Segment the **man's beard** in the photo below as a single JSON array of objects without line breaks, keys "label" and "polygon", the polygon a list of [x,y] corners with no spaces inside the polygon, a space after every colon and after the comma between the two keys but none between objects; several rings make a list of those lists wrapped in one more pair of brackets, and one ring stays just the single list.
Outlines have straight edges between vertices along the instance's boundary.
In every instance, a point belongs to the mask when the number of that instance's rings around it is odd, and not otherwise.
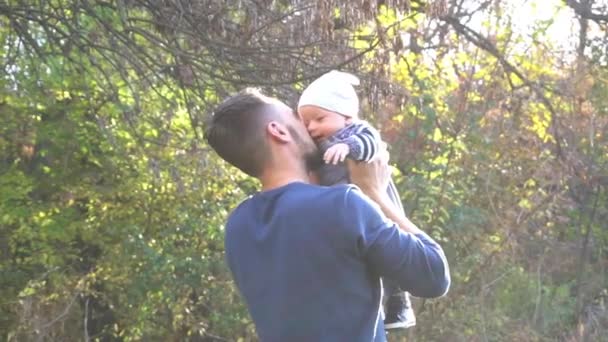
[{"label": "man's beard", "polygon": [[287,126],[291,134],[294,138],[295,142],[299,149],[307,170],[309,171],[313,171],[317,169],[321,166],[323,162],[322,157],[320,151],[312,140],[311,138],[307,139],[303,137],[300,133],[290,126]]},{"label": "man's beard", "polygon": [[322,157],[320,152],[317,148],[315,151],[312,151],[305,155],[304,155],[307,171],[311,172],[312,171],[316,171],[323,163]]}]

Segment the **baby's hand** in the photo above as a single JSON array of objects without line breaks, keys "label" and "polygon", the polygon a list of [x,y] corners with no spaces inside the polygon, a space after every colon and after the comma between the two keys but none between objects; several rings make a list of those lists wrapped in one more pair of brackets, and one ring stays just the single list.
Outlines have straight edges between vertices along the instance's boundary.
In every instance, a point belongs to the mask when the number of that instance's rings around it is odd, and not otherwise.
[{"label": "baby's hand", "polygon": [[323,158],[326,163],[335,165],[339,162],[343,162],[350,151],[348,145],[343,143],[337,143],[326,150]]}]

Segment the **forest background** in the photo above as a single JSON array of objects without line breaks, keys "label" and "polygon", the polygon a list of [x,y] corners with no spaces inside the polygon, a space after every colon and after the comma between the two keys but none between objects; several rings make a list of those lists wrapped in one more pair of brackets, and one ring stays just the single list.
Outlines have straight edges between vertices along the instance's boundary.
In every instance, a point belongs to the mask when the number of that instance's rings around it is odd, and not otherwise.
[{"label": "forest background", "polygon": [[356,0],[348,1],[326,0],[6,0],[0,1],[0,326],[0,341],[256,341],[254,328],[223,260],[223,223],[229,211],[258,188],[258,184],[218,159],[201,137],[205,117],[220,100],[246,86],[256,86],[294,106],[302,87],[331,68],[351,71],[362,78],[363,116],[377,126],[389,144],[396,182],[409,217],[445,247],[454,281],[448,296],[437,300],[415,300],[419,325],[407,333],[390,339],[416,341],[599,341],[608,337],[608,0]]}]

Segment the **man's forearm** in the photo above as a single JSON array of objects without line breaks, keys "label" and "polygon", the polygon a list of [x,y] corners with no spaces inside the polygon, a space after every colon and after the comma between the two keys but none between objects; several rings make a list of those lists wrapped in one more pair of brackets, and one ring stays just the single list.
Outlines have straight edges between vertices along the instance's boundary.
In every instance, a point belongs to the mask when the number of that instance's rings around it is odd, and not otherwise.
[{"label": "man's forearm", "polygon": [[364,190],[364,193],[380,206],[381,210],[386,216],[397,224],[399,228],[406,232],[414,234],[418,234],[423,232],[419,228],[408,219],[402,211],[397,208],[385,191],[371,190]]},{"label": "man's forearm", "polygon": [[[393,221],[388,223],[384,232],[384,236],[372,240],[377,244],[372,250],[377,254],[371,254],[370,258],[377,261],[373,263],[381,275],[395,280],[405,290],[418,297],[429,298],[434,298],[442,296],[447,292],[451,282],[448,263],[444,253],[440,246],[427,235],[415,226],[383,191],[366,191],[367,196],[377,203],[387,218]],[[399,227],[405,234],[395,232],[395,227]]]},{"label": "man's forearm", "polygon": [[381,210],[386,216],[397,224],[403,231],[414,234],[422,233],[422,231],[411,222],[405,215],[405,213],[392,202],[386,190],[390,180],[390,169],[387,164],[388,160],[388,152],[383,148],[379,153],[377,158],[368,163],[348,161],[349,173],[352,181],[369,197],[380,206]]}]

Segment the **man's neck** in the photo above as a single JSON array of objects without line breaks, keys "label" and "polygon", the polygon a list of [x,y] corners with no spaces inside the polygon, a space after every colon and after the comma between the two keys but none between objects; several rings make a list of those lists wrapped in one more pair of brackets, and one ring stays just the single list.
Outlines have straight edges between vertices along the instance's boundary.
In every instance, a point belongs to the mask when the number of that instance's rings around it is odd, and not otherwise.
[{"label": "man's neck", "polygon": [[308,175],[305,171],[293,170],[278,170],[277,169],[264,173],[260,178],[262,185],[262,191],[266,191],[281,187],[286,185],[290,183],[296,182],[311,183]]}]

